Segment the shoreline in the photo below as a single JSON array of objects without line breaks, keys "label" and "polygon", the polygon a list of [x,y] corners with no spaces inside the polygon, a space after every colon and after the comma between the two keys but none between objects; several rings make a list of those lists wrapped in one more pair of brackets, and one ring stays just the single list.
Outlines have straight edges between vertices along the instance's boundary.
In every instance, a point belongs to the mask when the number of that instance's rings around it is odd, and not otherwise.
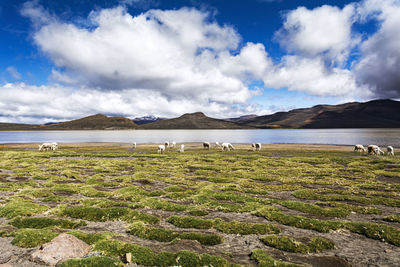
[{"label": "shoreline", "polygon": [[[269,144],[267,143],[262,145],[263,150],[308,150],[318,150],[341,151],[352,151],[353,145],[320,144],[286,144],[282,143],[276,144]],[[136,149],[132,147],[132,143],[120,142],[69,142],[65,143],[59,143],[59,147],[63,148],[101,147],[111,147],[130,148],[134,151]],[[0,150],[7,148],[19,149],[23,150],[30,149],[36,149],[40,143],[7,143],[5,144],[0,144]],[[181,144],[185,144],[185,149],[203,149],[202,142],[181,142],[183,143],[177,143],[176,149]],[[137,143],[137,147],[136,150],[140,150],[140,148],[145,148],[156,147],[162,143]],[[251,143],[232,143],[238,150],[247,149],[251,149]],[[221,150],[214,147],[209,150]]]}]

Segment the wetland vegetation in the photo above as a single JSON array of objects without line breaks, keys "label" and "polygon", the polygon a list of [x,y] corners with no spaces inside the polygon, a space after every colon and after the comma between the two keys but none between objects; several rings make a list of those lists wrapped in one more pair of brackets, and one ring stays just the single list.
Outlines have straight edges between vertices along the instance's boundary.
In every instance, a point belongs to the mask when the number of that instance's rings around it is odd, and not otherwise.
[{"label": "wetland vegetation", "polygon": [[[32,146],[11,144],[0,147],[6,152],[0,153],[0,238],[7,239],[14,245],[28,250],[48,242],[61,233],[69,233],[89,244],[99,255],[91,257],[66,261],[62,266],[124,266],[127,254],[133,255],[130,262],[147,266],[310,266],[364,266],[370,264],[394,266],[400,264],[400,161],[398,157],[374,156],[352,153],[350,147],[285,145],[266,145],[263,151],[252,152],[249,146],[238,145],[236,150],[228,152],[214,149],[204,150],[197,144],[185,144],[185,153],[178,153],[175,148],[162,155],[156,154],[156,145],[140,145],[135,149],[128,145],[61,145],[58,151],[41,152],[29,150]],[[26,252],[15,256],[14,260],[27,260]]]}]

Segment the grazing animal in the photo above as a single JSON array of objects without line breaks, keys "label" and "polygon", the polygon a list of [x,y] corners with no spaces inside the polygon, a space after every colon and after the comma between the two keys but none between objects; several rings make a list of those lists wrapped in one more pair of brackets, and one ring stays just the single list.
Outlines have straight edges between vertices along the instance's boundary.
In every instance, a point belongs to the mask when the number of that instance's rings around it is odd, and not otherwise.
[{"label": "grazing animal", "polygon": [[220,148],[221,146],[222,145],[218,142],[215,142],[215,146],[216,148]]},{"label": "grazing animal", "polygon": [[43,144],[39,145],[39,151],[44,151],[53,150],[53,144],[51,143],[41,143]]},{"label": "grazing animal", "polygon": [[206,149],[210,149],[210,143],[208,142],[203,142],[203,148]]},{"label": "grazing animal", "polygon": [[51,150],[57,150],[58,148],[58,143],[54,142],[51,144]]},{"label": "grazing animal", "polygon": [[167,142],[166,140],[164,144],[165,148],[169,148],[170,145],[168,141]]},{"label": "grazing animal", "polygon": [[230,151],[230,149],[234,150],[235,149],[232,144],[228,143],[222,143],[221,146],[221,151],[228,150],[226,151]]},{"label": "grazing animal", "polygon": [[176,146],[176,142],[174,140],[170,145],[171,149],[172,148]]},{"label": "grazing animal", "polygon": [[159,145],[158,148],[157,153],[160,154],[164,153],[164,152],[166,148],[166,146],[164,145]]},{"label": "grazing animal", "polygon": [[379,155],[384,155],[384,152],[376,145],[369,145],[368,148],[368,154]]},{"label": "grazing animal", "polygon": [[184,144],[181,144],[179,151],[181,153],[185,152],[184,151]]},{"label": "grazing animal", "polygon": [[366,152],[366,150],[364,146],[360,144],[356,144],[354,147],[354,152]]},{"label": "grazing animal", "polygon": [[387,155],[390,156],[394,156],[394,148],[391,146],[387,146]]},{"label": "grazing animal", "polygon": [[136,142],[133,143],[133,148],[136,148],[137,146]]},{"label": "grazing animal", "polygon": [[261,151],[262,145],[261,147],[261,143],[252,143],[253,152],[254,151]]}]

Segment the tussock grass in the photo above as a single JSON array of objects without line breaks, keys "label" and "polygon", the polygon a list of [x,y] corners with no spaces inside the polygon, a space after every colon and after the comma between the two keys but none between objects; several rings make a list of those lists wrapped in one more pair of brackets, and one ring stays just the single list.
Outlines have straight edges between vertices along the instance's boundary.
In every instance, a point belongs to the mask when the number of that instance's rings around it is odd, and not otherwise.
[{"label": "tussock grass", "polygon": [[260,238],[262,242],[269,246],[282,250],[290,252],[302,253],[317,252],[321,252],[325,250],[334,248],[334,243],[331,241],[321,237],[312,237],[308,243],[304,243],[288,236],[280,235],[282,236],[276,235],[263,236],[265,237]]},{"label": "tussock grass", "polygon": [[162,242],[170,242],[176,239],[182,239],[195,240],[199,241],[203,245],[207,245],[211,246],[223,243],[223,239],[221,236],[214,234],[205,234],[194,232],[187,232],[181,233],[172,231],[172,230],[160,228],[151,227],[147,227],[142,223],[138,222],[131,225],[129,229],[129,233],[138,237],[151,240],[156,240]]},{"label": "tussock grass", "polygon": [[[322,149],[308,149],[288,146],[268,147],[263,151],[255,153],[246,148],[225,153],[212,149],[207,151],[190,147],[183,154],[172,150],[163,155],[156,154],[155,146],[140,145],[136,149],[126,146],[61,146],[61,150],[53,152],[22,151],[0,153],[0,217],[5,218],[0,230],[0,236],[13,237],[16,245],[27,247],[36,246],[50,240],[60,232],[67,231],[112,258],[96,257],[68,261],[69,266],[91,266],[112,263],[121,264],[127,252],[132,253],[134,263],[141,265],[160,266],[170,265],[193,266],[231,266],[230,262],[223,258],[194,251],[166,252],[157,253],[147,247],[117,240],[130,240],[124,229],[117,234],[109,232],[115,221],[124,221],[124,225],[131,224],[130,234],[157,243],[157,249],[187,242],[179,239],[197,240],[203,245],[214,245],[215,254],[231,256],[230,260],[236,261],[229,243],[233,234],[238,240],[243,235],[255,234],[269,245],[283,250],[301,253],[318,252],[324,255],[324,250],[332,247],[332,243],[325,239],[312,237],[316,234],[305,234],[297,239],[279,234],[282,225],[323,233],[343,229],[400,247],[399,231],[397,224],[400,220],[395,210],[400,206],[399,194],[400,190],[399,178],[398,157],[369,157],[343,151],[330,151]],[[295,266],[274,259],[261,250],[254,250],[251,256],[242,256],[241,261],[250,264],[256,261],[261,266]],[[165,223],[170,223],[179,228],[210,229],[210,231],[165,229]],[[94,224],[102,230],[96,233],[90,232],[84,224]],[[255,223],[266,219],[268,223]],[[300,211],[303,216],[295,216]]]}]

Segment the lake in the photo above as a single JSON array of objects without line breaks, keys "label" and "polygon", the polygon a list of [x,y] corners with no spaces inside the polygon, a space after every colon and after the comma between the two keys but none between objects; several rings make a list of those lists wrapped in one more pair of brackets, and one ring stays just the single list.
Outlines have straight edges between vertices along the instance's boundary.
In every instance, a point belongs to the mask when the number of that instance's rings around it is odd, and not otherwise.
[{"label": "lake", "polygon": [[102,130],[80,131],[0,131],[0,143],[30,143],[53,142],[115,142],[159,143],[166,141],[187,142],[201,142],[205,141],[214,142],[249,143],[258,142],[262,143],[313,144],[353,145],[358,143],[366,145],[371,144],[376,144],[382,146],[390,145],[400,147],[400,129],[258,129],[256,130]]}]

